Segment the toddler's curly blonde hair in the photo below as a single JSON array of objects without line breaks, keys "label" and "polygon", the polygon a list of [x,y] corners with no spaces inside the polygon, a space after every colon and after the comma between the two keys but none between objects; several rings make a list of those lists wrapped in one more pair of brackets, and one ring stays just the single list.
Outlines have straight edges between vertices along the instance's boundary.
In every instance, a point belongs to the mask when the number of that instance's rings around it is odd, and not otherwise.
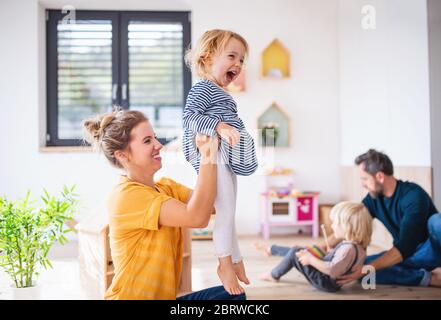
[{"label": "toddler's curly blonde hair", "polygon": [[245,48],[245,56],[248,56],[249,47],[247,41],[240,35],[234,32],[228,30],[214,29],[205,32],[198,40],[193,49],[186,50],[185,59],[186,63],[192,71],[192,73],[200,78],[207,78],[212,57],[224,49],[231,38],[235,38],[243,44]]}]

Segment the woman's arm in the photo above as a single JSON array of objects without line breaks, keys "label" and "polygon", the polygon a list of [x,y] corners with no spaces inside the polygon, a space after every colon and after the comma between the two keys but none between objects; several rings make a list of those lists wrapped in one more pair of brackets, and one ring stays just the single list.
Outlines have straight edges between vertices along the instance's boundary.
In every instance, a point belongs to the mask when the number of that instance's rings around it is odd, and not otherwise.
[{"label": "woman's arm", "polygon": [[174,226],[196,228],[202,228],[207,226],[211,215],[214,211],[214,202],[216,197],[217,171],[216,167],[218,147],[218,137],[210,137],[198,135],[196,141],[197,146],[201,154],[199,174],[196,185],[193,191],[190,199],[187,204],[174,199],[170,199],[162,204],[159,219],[160,225],[167,226]]}]

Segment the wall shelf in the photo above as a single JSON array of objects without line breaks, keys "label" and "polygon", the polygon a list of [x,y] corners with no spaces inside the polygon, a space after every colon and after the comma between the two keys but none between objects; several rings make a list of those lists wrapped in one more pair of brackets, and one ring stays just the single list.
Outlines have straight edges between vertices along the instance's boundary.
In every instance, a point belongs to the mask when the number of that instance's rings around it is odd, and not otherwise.
[{"label": "wall shelf", "polygon": [[265,49],[262,54],[262,76],[269,78],[286,78],[290,77],[290,53],[278,39],[274,39]]},{"label": "wall shelf", "polygon": [[259,135],[258,140],[259,142],[259,146],[266,147],[290,147],[290,119],[287,113],[280,107],[274,102],[271,106],[266,109],[258,118],[258,125]]}]

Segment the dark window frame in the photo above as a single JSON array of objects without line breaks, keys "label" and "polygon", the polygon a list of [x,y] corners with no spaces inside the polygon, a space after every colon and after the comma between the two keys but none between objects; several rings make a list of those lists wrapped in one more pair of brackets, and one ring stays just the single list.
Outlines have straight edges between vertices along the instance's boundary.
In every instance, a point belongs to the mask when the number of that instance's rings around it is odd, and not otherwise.
[{"label": "dark window frame", "polygon": [[[122,96],[121,88],[123,84],[127,85],[127,92],[129,92],[129,74],[128,69],[129,65],[128,56],[128,22],[131,20],[155,22],[178,22],[182,23],[183,31],[183,54],[190,45],[191,41],[191,11],[110,11],[80,10],[75,12],[75,18],[79,20],[91,20],[95,19],[112,21],[112,87],[117,83],[116,99],[111,100],[113,105],[118,105],[125,109],[130,109],[129,94],[124,102]],[[57,27],[58,22],[67,15],[60,10],[51,10],[47,9],[46,34],[46,58],[47,66],[46,70],[47,100],[47,111],[46,146],[75,146],[84,145],[83,139],[60,139],[58,136],[58,50]],[[183,95],[182,108],[185,104],[185,99],[191,87],[191,73],[183,61],[182,67],[183,69]],[[163,145],[171,141],[160,137],[159,140]]]}]

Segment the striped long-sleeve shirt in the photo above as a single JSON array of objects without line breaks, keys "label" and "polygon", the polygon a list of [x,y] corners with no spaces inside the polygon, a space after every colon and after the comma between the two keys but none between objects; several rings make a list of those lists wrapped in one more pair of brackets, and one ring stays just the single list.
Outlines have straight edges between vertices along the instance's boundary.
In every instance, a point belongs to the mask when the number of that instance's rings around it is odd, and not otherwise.
[{"label": "striped long-sleeve shirt", "polygon": [[189,93],[183,115],[184,134],[183,139],[183,149],[185,157],[199,173],[200,155],[196,146],[195,139],[197,133],[205,134],[213,137],[216,133],[215,129],[219,122],[227,123],[239,131],[240,135],[240,141],[234,146],[229,145],[226,141],[222,140],[220,146],[220,150],[223,160],[236,175],[248,176],[255,172],[258,165],[253,138],[246,130],[242,120],[238,117],[237,110],[237,105],[231,96],[221,88],[209,80],[202,80],[194,85],[191,89]]}]

